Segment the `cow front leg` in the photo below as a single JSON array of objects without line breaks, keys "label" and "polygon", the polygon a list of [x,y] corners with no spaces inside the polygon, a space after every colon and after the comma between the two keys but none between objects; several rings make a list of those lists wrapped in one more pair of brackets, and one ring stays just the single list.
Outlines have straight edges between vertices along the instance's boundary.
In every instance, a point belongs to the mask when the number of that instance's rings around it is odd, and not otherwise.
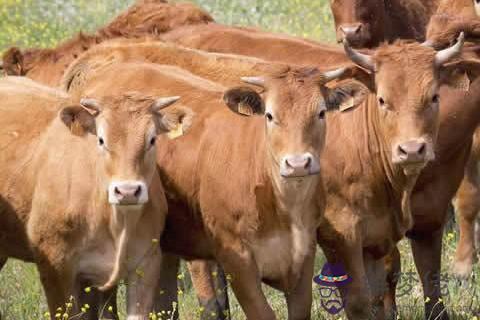
[{"label": "cow front leg", "polygon": [[241,244],[232,249],[232,247],[218,250],[218,260],[222,265],[226,273],[231,275],[231,285],[236,297],[244,312],[248,320],[275,320],[275,315],[262,291],[261,284],[261,278],[255,261],[251,252],[246,249]]},{"label": "cow front leg", "polygon": [[[161,263],[162,256],[158,245],[154,245],[139,262],[133,265],[129,266],[129,271],[127,283],[127,320],[141,320],[148,319],[149,314],[154,310],[154,299],[156,296],[156,285],[158,282],[160,277]],[[139,248],[146,248],[137,242],[137,244]]]},{"label": "cow front leg", "polygon": [[299,281],[293,289],[285,294],[288,308],[288,320],[303,320],[310,319],[311,315],[312,297],[312,283],[315,254],[315,247],[314,247],[304,261]]},{"label": "cow front leg", "polygon": [[463,180],[457,193],[455,205],[457,214],[460,233],[460,238],[457,247],[454,260],[453,271],[455,275],[461,278],[465,278],[469,277],[472,271],[472,266],[476,258],[475,249],[475,221],[480,209],[480,183],[476,159],[469,159],[465,171],[465,175]]},{"label": "cow front leg", "polygon": [[178,292],[177,279],[180,263],[180,258],[175,255],[167,253],[163,253],[160,270],[160,278],[157,284],[157,287],[155,291],[156,295],[155,302],[155,311],[160,312],[164,312],[168,314],[170,319],[177,320],[179,315],[178,308]]},{"label": "cow front leg", "polygon": [[[191,277],[193,286],[202,310],[200,317],[201,320],[212,319],[225,320],[229,310],[225,308],[228,303],[228,297],[226,292],[227,287],[223,271],[216,262],[204,260],[191,260],[187,264]],[[222,305],[219,299],[226,302]]]},{"label": "cow front leg", "polygon": [[443,302],[440,301],[441,295],[440,274],[441,260],[442,238],[443,229],[439,229],[430,234],[414,234],[411,240],[411,244],[413,253],[414,261],[422,283],[425,301],[425,318],[427,319],[448,320],[449,318]]},{"label": "cow front leg", "polygon": [[387,288],[387,276],[385,263],[384,259],[375,259],[367,253],[364,258],[370,292],[372,308],[370,319],[381,320],[385,320],[386,318],[384,300],[385,296],[388,291]]},{"label": "cow front leg", "polygon": [[387,290],[384,296],[384,302],[386,318],[389,319],[397,319],[398,312],[396,302],[396,289],[398,282],[401,270],[401,258],[400,253],[397,247],[395,247],[388,257],[384,258],[385,267],[387,275]]},{"label": "cow front leg", "polygon": [[[63,268],[58,268],[50,263],[50,261],[41,258],[37,260],[37,267],[39,272],[40,278],[46,297],[51,320],[56,319],[55,315],[58,313],[62,314],[66,307],[66,303],[70,302],[70,295],[74,294],[72,275]],[[74,314],[78,312],[78,305],[76,305],[71,313]],[[78,302],[78,299],[74,300]]]}]

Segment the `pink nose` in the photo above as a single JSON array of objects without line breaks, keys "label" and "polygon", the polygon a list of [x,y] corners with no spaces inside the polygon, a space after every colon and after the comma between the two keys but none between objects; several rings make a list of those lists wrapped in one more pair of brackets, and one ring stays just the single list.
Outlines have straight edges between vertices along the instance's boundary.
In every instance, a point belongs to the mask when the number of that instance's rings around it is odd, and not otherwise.
[{"label": "pink nose", "polygon": [[394,157],[396,161],[395,162],[399,164],[409,164],[425,162],[427,157],[427,145],[425,141],[421,140],[412,140],[402,143],[398,144],[394,152]]},{"label": "pink nose", "polygon": [[309,153],[303,154],[290,155],[286,156],[282,159],[280,167],[280,173],[284,178],[293,177],[302,177],[312,175],[319,173],[320,168],[319,167],[318,159]]},{"label": "pink nose", "polygon": [[146,203],[148,200],[148,190],[146,184],[142,181],[115,181],[110,184],[109,189],[109,201],[111,204],[124,205],[133,205]]}]

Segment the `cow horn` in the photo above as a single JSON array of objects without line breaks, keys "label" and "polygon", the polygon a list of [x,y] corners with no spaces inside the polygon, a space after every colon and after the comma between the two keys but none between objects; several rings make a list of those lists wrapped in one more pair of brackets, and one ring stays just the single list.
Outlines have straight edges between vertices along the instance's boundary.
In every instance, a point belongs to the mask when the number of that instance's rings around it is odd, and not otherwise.
[{"label": "cow horn", "polygon": [[441,66],[445,63],[447,62],[461,53],[463,46],[465,37],[464,36],[464,32],[461,32],[457,40],[456,44],[450,47],[443,50],[437,52],[435,56],[435,65],[437,66]]},{"label": "cow horn", "polygon": [[242,77],[241,80],[246,83],[249,84],[261,87],[265,87],[265,79],[261,77]]},{"label": "cow horn", "polygon": [[329,82],[338,78],[344,74],[346,70],[347,69],[343,67],[333,70],[324,72],[325,82]]},{"label": "cow horn", "polygon": [[375,70],[375,66],[372,57],[368,55],[360,53],[351,48],[347,40],[342,41],[344,45],[344,49],[348,57],[356,64],[364,68],[373,72]]},{"label": "cow horn", "polygon": [[180,96],[173,96],[169,97],[164,97],[156,99],[151,108],[153,112],[157,112],[164,108],[168,107],[169,106],[174,103],[180,99]]},{"label": "cow horn", "polygon": [[98,100],[90,98],[84,98],[80,100],[80,105],[96,116],[97,115],[101,112],[102,108]]}]

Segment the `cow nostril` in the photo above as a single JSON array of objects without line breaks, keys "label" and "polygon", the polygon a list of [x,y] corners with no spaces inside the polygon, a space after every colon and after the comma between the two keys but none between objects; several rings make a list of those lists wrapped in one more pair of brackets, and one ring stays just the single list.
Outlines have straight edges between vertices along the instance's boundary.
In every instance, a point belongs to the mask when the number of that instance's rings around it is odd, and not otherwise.
[{"label": "cow nostril", "polygon": [[134,195],[137,199],[140,195],[142,190],[141,186],[138,186],[134,194]]},{"label": "cow nostril", "polygon": [[398,148],[398,152],[400,156],[407,156],[408,154],[406,150],[401,147],[403,146],[399,145]]},{"label": "cow nostril", "polygon": [[307,157],[307,160],[306,160],[304,168],[309,168],[311,164],[312,160],[311,157]]},{"label": "cow nostril", "polygon": [[122,195],[122,194],[118,188],[119,187],[115,187],[114,189],[114,193],[117,195]]},{"label": "cow nostril", "polygon": [[357,34],[359,33],[362,27],[362,25],[358,25],[355,29],[354,33]]},{"label": "cow nostril", "polygon": [[426,144],[423,143],[419,149],[418,152],[419,155],[424,155],[426,151]]}]

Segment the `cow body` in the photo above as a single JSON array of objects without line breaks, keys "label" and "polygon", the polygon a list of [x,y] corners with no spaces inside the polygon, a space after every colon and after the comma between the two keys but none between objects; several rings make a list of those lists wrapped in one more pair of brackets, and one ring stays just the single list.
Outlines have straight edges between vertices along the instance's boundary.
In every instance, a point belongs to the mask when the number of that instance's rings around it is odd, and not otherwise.
[{"label": "cow body", "polygon": [[[0,185],[2,216],[0,254],[2,258],[13,257],[37,264],[52,318],[58,309],[70,301],[75,307],[71,312],[78,312],[86,298],[83,286],[99,287],[103,291],[111,290],[121,278],[127,278],[130,284],[128,291],[129,301],[128,319],[144,319],[152,309],[154,292],[149,284],[158,278],[161,256],[157,243],[163,229],[166,212],[166,201],[156,169],[154,148],[149,152],[144,151],[142,142],[138,143],[139,136],[144,137],[146,127],[153,128],[147,107],[156,100],[128,94],[123,99],[103,98],[99,104],[90,100],[81,100],[86,106],[69,106],[71,99],[64,93],[41,86],[28,79],[6,78],[1,81],[2,109],[2,153],[0,158],[3,178]],[[129,166],[137,155],[127,161],[117,156],[121,144],[127,144],[131,153],[140,152],[144,157],[137,157],[144,162],[131,171]],[[121,127],[112,133],[112,119],[120,120],[133,110],[139,118],[132,117],[129,123],[136,128]],[[156,194],[149,202],[148,194]],[[128,130],[131,136],[127,138],[124,133]],[[92,107],[92,115],[86,109]],[[97,294],[95,289],[90,295]]]},{"label": "cow body", "polygon": [[[191,129],[192,134],[173,141],[166,141],[166,148],[158,154],[161,176],[165,183],[169,205],[169,213],[165,232],[162,238],[162,249],[190,259],[217,259],[231,276],[234,291],[248,318],[255,319],[270,319],[275,318],[261,291],[260,279],[287,294],[289,313],[294,318],[309,318],[311,301],[311,281],[315,251],[316,229],[318,225],[322,202],[318,176],[299,177],[289,181],[277,175],[283,159],[272,161],[271,157],[283,143],[278,139],[272,147],[268,123],[270,116],[253,118],[241,117],[219,106],[223,87],[219,85],[209,86],[207,81],[170,67],[149,64],[121,63],[108,64],[92,72],[93,76],[86,75],[88,82],[94,84],[94,91],[111,90],[111,79],[115,79],[115,90],[123,91],[132,89],[158,93],[163,88],[156,83],[169,84],[168,92],[182,95],[183,102],[195,111],[197,120]],[[288,68],[285,74],[275,80],[287,88],[283,91],[296,95],[289,86],[294,86],[306,93],[292,101],[294,109],[304,98],[306,110],[297,109],[297,117],[304,118],[303,112],[307,112],[311,95],[309,87],[309,74],[315,75],[318,71],[294,71]],[[265,96],[266,109],[283,106],[283,102]],[[289,124],[292,120],[285,118],[282,123],[293,135],[301,126]],[[317,146],[317,154],[322,148],[322,135],[319,131],[312,143]],[[87,87],[71,87],[72,92],[87,94],[93,89]],[[298,149],[304,143],[300,140],[288,146]],[[277,94],[277,88],[273,87],[270,94]],[[83,67],[88,60],[79,62]],[[187,151],[188,157],[179,156]],[[276,116],[281,117],[281,112],[277,111]],[[253,102],[250,97],[245,103]],[[198,61],[189,58],[194,64]],[[184,60],[180,54],[179,61]]]},{"label": "cow body", "polygon": [[165,1],[139,1],[117,17],[106,26],[98,30],[93,34],[85,34],[81,33],[77,36],[60,44],[54,49],[33,49],[21,50],[15,47],[8,49],[3,55],[3,69],[7,75],[25,76],[47,85],[57,86],[68,65],[84,52],[90,48],[104,41],[115,38],[134,38],[148,36],[156,37],[162,33],[183,25],[208,23],[214,21],[206,12],[189,3],[169,3]]}]

